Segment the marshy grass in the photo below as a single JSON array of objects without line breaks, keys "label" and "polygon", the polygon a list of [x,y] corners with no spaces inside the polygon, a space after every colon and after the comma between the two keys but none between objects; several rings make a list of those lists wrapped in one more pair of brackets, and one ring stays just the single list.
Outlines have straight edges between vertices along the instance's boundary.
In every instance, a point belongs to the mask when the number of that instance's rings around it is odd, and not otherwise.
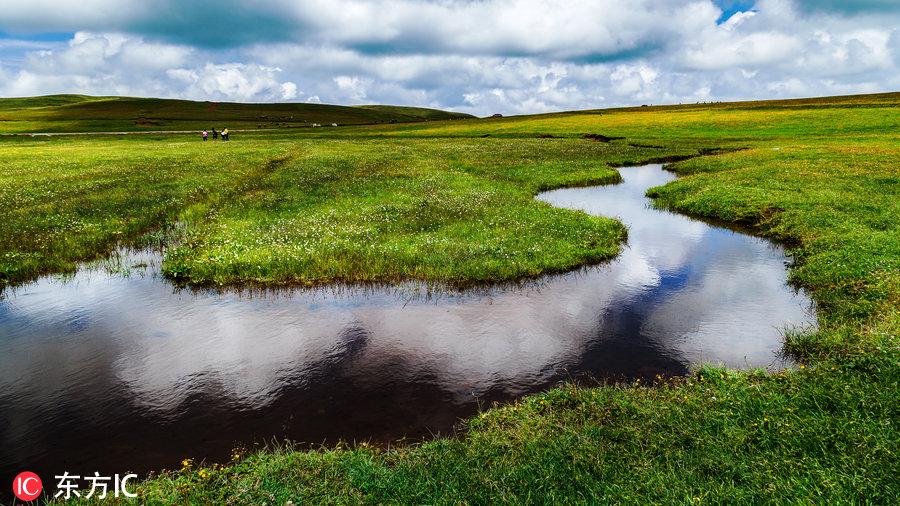
[{"label": "marshy grass", "polygon": [[20,283],[47,272],[72,272],[79,261],[99,259],[120,246],[143,242],[148,230],[168,230],[164,273],[183,284],[211,285],[251,283],[269,285],[386,281],[413,279],[458,283],[502,281],[566,270],[615,256],[626,232],[615,220],[555,208],[532,199],[537,191],[554,187],[617,182],[620,175],[610,166],[658,156],[694,153],[693,148],[646,148],[586,141],[461,139],[457,143],[424,139],[310,140],[288,136],[261,136],[228,145],[191,142],[178,138],[159,140],[129,137],[0,141],[0,207],[7,219],[0,223],[0,285]]},{"label": "marshy grass", "polygon": [[537,191],[551,187],[618,182],[619,174],[607,165],[626,156],[648,156],[632,147],[561,143],[551,146],[533,140],[509,141],[463,140],[451,143],[421,139],[400,141],[381,140],[358,143],[341,140],[305,144],[248,192],[189,225],[182,244],[167,254],[164,271],[168,276],[195,284],[317,284],[333,282],[380,282],[416,279],[457,284],[509,280],[567,270],[615,256],[625,235],[625,228],[615,220],[554,208],[532,198]]}]

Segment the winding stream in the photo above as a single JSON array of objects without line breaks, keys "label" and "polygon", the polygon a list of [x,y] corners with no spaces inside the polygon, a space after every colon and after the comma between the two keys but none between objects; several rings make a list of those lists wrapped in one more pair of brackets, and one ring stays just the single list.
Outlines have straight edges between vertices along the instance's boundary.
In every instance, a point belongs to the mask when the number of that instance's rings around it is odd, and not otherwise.
[{"label": "winding stream", "polygon": [[779,355],[784,329],[816,325],[809,297],[786,284],[787,260],[781,247],[760,239],[650,207],[644,190],[675,179],[658,165],[620,169],[625,182],[619,185],[549,191],[537,197],[550,204],[618,218],[629,226],[629,243],[614,261],[521,286],[423,296],[414,284],[370,289],[326,288],[273,295],[178,291],[158,275],[159,256],[145,252],[131,254],[129,264],[147,264],[127,277],[85,268],[66,281],[50,276],[6,293],[0,304],[0,468],[5,476],[26,469],[49,476],[66,470],[74,474],[138,472],[177,467],[183,457],[225,459],[232,447],[275,438],[314,444],[342,439],[382,442],[449,432],[458,419],[475,413],[480,403],[504,401],[552,387],[563,380],[618,379],[684,373],[701,362],[776,369],[790,365]]}]

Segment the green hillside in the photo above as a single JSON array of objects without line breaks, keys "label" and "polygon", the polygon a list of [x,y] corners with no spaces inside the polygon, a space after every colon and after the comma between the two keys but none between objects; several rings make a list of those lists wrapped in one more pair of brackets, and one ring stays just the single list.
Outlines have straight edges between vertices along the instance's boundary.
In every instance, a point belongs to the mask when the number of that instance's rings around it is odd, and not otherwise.
[{"label": "green hillside", "polygon": [[119,131],[194,130],[208,128],[252,129],[306,127],[315,125],[355,125],[411,122],[470,118],[470,115],[425,108],[389,106],[344,106],[304,103],[283,103],[261,104],[218,102],[200,102],[183,100],[119,97],[92,97],[80,95],[53,95],[49,96],[0,99],[0,133],[23,133],[46,132],[51,133]]}]

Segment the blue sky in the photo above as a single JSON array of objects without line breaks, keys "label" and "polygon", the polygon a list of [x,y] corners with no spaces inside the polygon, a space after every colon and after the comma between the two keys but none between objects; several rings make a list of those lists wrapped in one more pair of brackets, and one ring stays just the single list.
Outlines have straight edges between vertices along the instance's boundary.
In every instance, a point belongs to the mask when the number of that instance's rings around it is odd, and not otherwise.
[{"label": "blue sky", "polygon": [[722,10],[721,15],[717,20],[717,24],[721,24],[729,19],[735,14],[741,12],[752,11],[756,1],[748,0],[715,0],[713,3]]},{"label": "blue sky", "polygon": [[0,0],[0,97],[58,93],[175,97],[204,100],[329,102],[346,104],[389,103],[446,108],[479,114],[541,112],[645,103],[669,103],[897,91],[900,87],[900,0],[692,0],[229,0],[82,0],[78,2],[47,0]]}]

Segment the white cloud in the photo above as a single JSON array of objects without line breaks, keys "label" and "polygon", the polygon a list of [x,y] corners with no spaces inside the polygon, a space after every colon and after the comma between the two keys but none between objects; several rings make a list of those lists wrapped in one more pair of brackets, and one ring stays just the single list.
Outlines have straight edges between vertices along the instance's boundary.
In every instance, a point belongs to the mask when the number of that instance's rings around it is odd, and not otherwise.
[{"label": "white cloud", "polygon": [[30,52],[18,72],[7,72],[7,77],[0,82],[0,95],[15,96],[71,92],[105,95],[109,94],[147,96],[180,97],[199,99],[262,101],[290,100],[297,97],[297,86],[294,82],[280,80],[280,68],[250,63],[226,63],[220,64],[192,62],[199,55],[196,49],[176,45],[148,42],[141,38],[118,33],[76,32],[70,41],[53,49]]},{"label": "white cloud", "polygon": [[[52,43],[30,41],[22,35],[0,41],[0,62],[5,70],[0,85],[0,95],[64,92],[145,95],[216,100],[319,100],[329,103],[394,103],[449,108],[478,114],[535,112],[632,104],[781,97],[892,90],[900,85],[900,13],[895,9],[882,12],[798,8],[792,0],[759,0],[751,11],[735,13],[717,26],[722,11],[710,1],[642,0],[485,0],[481,1],[345,0],[273,1],[250,5],[230,0],[219,0],[220,8],[207,12],[210,27],[245,21],[241,31],[192,41],[192,37],[216,31],[189,24],[204,4],[191,9],[163,0],[151,8],[146,2],[93,0],[52,9],[46,0],[36,0],[9,10],[8,0],[0,0],[0,30],[74,30],[71,41]],[[222,47],[219,39],[235,43]],[[271,23],[258,22],[269,15]]]},{"label": "white cloud", "polygon": [[645,64],[633,65],[623,64],[618,66],[610,76],[613,91],[621,96],[631,97],[643,99],[650,98],[658,96],[655,86],[659,72],[655,69],[650,67]]},{"label": "white cloud", "polygon": [[363,79],[358,76],[347,76],[341,75],[333,79],[340,94],[344,96],[351,102],[359,102],[365,99],[367,95],[367,87],[371,85],[372,81],[367,79]]},{"label": "white cloud", "polygon": [[217,64],[208,63],[201,68],[189,69],[174,69],[167,71],[169,75],[187,84],[185,93],[190,96],[202,96],[215,99],[225,99],[245,101],[274,100],[282,100],[287,91],[293,91],[296,97],[296,86],[292,83],[283,83],[278,80],[281,69],[262,65],[237,63]]},{"label": "white cloud", "polygon": [[791,59],[801,46],[801,42],[791,35],[775,32],[760,32],[739,36],[732,35],[732,30],[726,29],[697,47],[687,50],[684,62],[690,68],[707,70],[751,66],[770,65]]},{"label": "white cloud", "polygon": [[721,26],[725,30],[732,31],[738,27],[742,23],[756,15],[756,11],[748,11],[744,12],[737,12],[728,18]]},{"label": "white cloud", "polygon": [[286,101],[294,99],[298,96],[298,92],[296,84],[292,82],[288,81],[281,84],[281,99]]}]

